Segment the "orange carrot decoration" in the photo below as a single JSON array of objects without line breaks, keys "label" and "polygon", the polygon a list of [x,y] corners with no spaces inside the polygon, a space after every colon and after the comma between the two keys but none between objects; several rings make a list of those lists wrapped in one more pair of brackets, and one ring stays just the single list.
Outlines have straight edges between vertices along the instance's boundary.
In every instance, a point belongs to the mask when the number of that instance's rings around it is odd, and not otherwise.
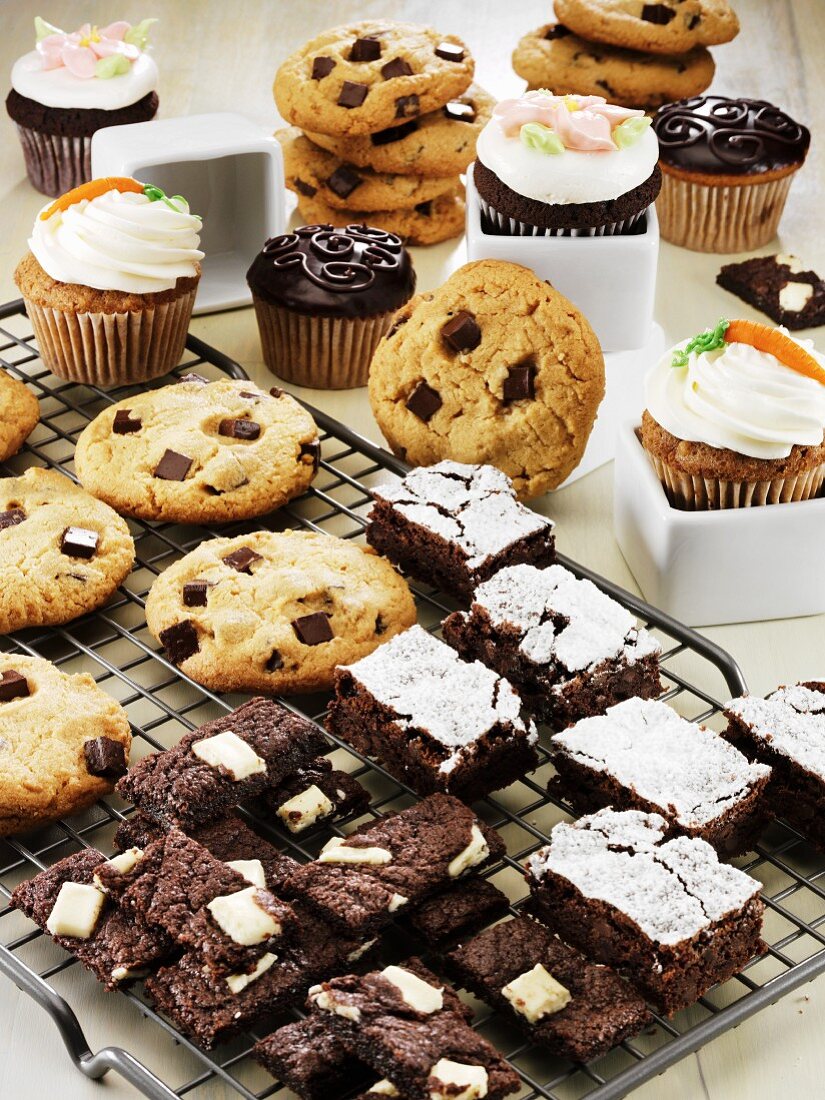
[{"label": "orange carrot decoration", "polygon": [[130,177],[102,177],[83,184],[71,190],[58,198],[39,216],[45,221],[58,211],[64,211],[70,206],[85,199],[90,200],[100,196],[111,190],[117,190],[121,192],[128,192],[143,193],[144,185]]},{"label": "orange carrot decoration", "polygon": [[791,338],[777,329],[761,323],[747,320],[731,320],[724,334],[725,343],[738,342],[747,344],[759,350],[773,355],[782,363],[795,371],[820,383],[825,385],[825,370],[814,357]]}]

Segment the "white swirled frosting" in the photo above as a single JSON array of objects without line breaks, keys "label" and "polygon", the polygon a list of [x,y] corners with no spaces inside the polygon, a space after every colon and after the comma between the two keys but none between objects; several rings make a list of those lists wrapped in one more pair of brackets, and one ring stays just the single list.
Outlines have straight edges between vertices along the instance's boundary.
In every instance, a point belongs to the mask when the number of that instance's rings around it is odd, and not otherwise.
[{"label": "white swirled frosting", "polygon": [[85,285],[97,289],[146,294],[172,289],[180,277],[195,277],[204,254],[198,248],[201,219],[191,214],[185,200],[174,200],[174,209],[162,201],[150,201],[144,194],[111,190],[95,198],[78,202],[44,220],[38,214],[28,246],[46,273],[60,282]]},{"label": "white swirled frosting", "polygon": [[78,79],[66,67],[43,69],[41,55],[35,49],[19,58],[12,67],[11,86],[21,95],[49,107],[57,108],[117,110],[135,103],[157,88],[159,76],[157,65],[151,56],[144,52],[131,64],[129,71],[109,79]]},{"label": "white swirled frosting", "polygon": [[[649,413],[666,430],[680,439],[728,449],[752,458],[772,460],[786,458],[794,446],[821,445],[825,431],[825,386],[789,368],[774,356],[744,343],[732,342],[723,348],[703,353],[691,353],[686,367],[675,368],[671,365],[674,349],[666,353],[646,378],[646,400]],[[796,340],[812,355],[825,367],[825,358],[817,353],[810,340]]]}]

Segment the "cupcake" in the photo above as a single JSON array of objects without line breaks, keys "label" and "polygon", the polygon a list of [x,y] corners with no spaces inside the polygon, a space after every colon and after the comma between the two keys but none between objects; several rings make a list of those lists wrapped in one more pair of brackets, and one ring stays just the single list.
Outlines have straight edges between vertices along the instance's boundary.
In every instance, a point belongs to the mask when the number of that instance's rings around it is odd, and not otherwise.
[{"label": "cupcake", "polygon": [[247,272],[261,338],[264,360],[268,368],[282,379],[303,386],[327,389],[342,389],[366,385],[370,361],[378,343],[391,326],[395,312],[413,296],[416,280],[411,260],[398,235],[364,224],[351,224],[339,229],[329,224],[315,224],[268,240]]},{"label": "cupcake", "polygon": [[721,320],[716,327],[679,344],[662,358],[646,379],[646,410],[643,415],[640,437],[672,506],[686,510],[711,510],[808,500],[821,494],[825,480],[825,357],[816,352],[811,341],[793,338],[787,330],[749,321]]},{"label": "cupcake", "polygon": [[149,26],[157,20],[148,19],[134,26],[122,20],[101,28],[87,24],[69,34],[39,18],[35,18],[36,48],[15,61],[11,75],[12,89],[6,100],[7,112],[18,128],[30,184],[46,195],[57,196],[91,179],[91,138],[98,128],[149,121],[156,115],[158,71],[155,63],[145,51]]},{"label": "cupcake", "polygon": [[662,238],[695,251],[722,253],[750,251],[763,246],[775,237],[794,174],[803,165],[810,143],[810,131],[767,101],[709,95],[681,100],[661,107],[652,124],[658,137],[663,184],[657,208]]},{"label": "cupcake", "polygon": [[483,230],[491,234],[539,236],[596,236],[638,232],[644,226],[643,214],[658,195],[662,179],[657,165],[658,145],[645,112],[608,104],[602,96],[555,95],[542,90],[525,93],[521,98],[501,101],[477,139],[477,158],[473,167],[473,178],[481,206]]},{"label": "cupcake", "polygon": [[167,197],[161,189],[127,178],[105,178],[87,182],[40,210],[28,243],[30,250],[15,270],[15,281],[22,294],[44,364],[61,379],[104,386],[138,382],[170,372],[182,355],[200,274],[203,253],[198,249],[201,218],[191,213],[183,196]]}]

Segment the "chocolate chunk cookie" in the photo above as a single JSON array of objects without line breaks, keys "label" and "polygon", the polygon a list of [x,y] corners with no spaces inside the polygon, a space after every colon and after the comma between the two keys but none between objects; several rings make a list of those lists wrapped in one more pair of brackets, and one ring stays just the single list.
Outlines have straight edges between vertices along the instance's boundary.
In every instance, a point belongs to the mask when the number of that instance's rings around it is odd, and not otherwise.
[{"label": "chocolate chunk cookie", "polygon": [[349,223],[368,224],[399,236],[409,245],[431,245],[460,235],[464,231],[465,219],[464,186],[456,183],[452,191],[407,209],[380,211],[365,211],[358,209],[337,210],[329,206],[317,197],[298,196],[298,208],[302,218],[306,223],[320,224],[342,222],[342,212]]},{"label": "chocolate chunk cookie", "polygon": [[466,90],[472,79],[475,64],[462,40],[453,35],[443,35],[431,27],[388,21],[363,21],[330,29],[304,45],[281,65],[275,77],[274,94],[279,111],[287,122],[309,130],[341,135],[357,135],[380,131],[439,108]]},{"label": "chocolate chunk cookie", "polygon": [[505,261],[481,260],[461,267],[438,291],[416,296],[397,314],[395,326],[379,345],[371,365],[369,388],[372,411],[393,451],[415,466],[427,466],[445,459],[495,465],[510,477],[520,498],[528,498],[560,485],[581,460],[604,390],[604,360],[592,328],[576,307],[528,269]]},{"label": "chocolate chunk cookie", "polygon": [[0,634],[27,627],[65,623],[104,604],[130,571],[134,560],[134,545],[126,523],[113,510],[74,484],[70,479],[54,471],[33,467],[19,477],[0,479]]},{"label": "chocolate chunk cookie", "polygon": [[294,126],[275,132],[283,150],[286,186],[299,195],[318,198],[332,208],[343,210],[354,205],[365,211],[407,209],[454,190],[457,181],[453,178],[381,173],[351,164],[337,155],[315,145]]},{"label": "chocolate chunk cookie", "polygon": [[177,522],[214,523],[255,516],[272,511],[306,490],[317,472],[318,430],[311,417],[293,398],[279,390],[269,394],[248,381],[223,380],[209,383],[197,376],[186,376],[181,382],[125,399],[103,411],[82,433],[77,444],[75,466],[84,488],[128,516]]},{"label": "chocolate chunk cookie", "polygon": [[677,54],[687,52],[695,47],[719,44],[732,40],[739,31],[738,18],[726,0],[668,0],[656,3],[647,3],[642,0],[555,0],[555,14],[558,21],[584,39],[657,54]]},{"label": "chocolate chunk cookie", "polygon": [[[99,688],[89,674],[67,675],[44,659],[16,654],[0,655],[0,836],[22,832],[82,810],[112,791],[117,777],[125,773],[131,742],[128,718],[118,703]],[[110,762],[108,767],[100,766],[103,760]]]},{"label": "chocolate chunk cookie", "polygon": [[350,542],[327,535],[301,531],[259,532],[250,535],[209,540],[167,569],[155,582],[145,603],[148,628],[164,647],[168,658],[196,681],[215,691],[303,692],[331,688],[334,666],[360,659],[415,621],[415,606],[406,583],[384,559]]},{"label": "chocolate chunk cookie", "polygon": [[667,102],[699,94],[711,84],[715,68],[711,54],[704,47],[697,47],[687,53],[675,56],[665,56],[587,41],[560,24],[549,24],[527,34],[521,39],[512,56],[513,69],[534,89],[542,88],[557,94],[599,95],[620,106],[652,110]]},{"label": "chocolate chunk cookie", "polygon": [[0,370],[0,462],[17,453],[22,445],[39,421],[39,404],[37,398],[24,384],[13,378],[4,371]]},{"label": "chocolate chunk cookie", "polygon": [[474,158],[476,138],[491,117],[496,99],[474,82],[467,90],[436,110],[416,118],[404,120],[384,130],[372,134],[349,137],[324,134],[309,129],[305,134],[311,141],[353,165],[372,168],[376,171],[427,176],[451,176],[463,172]]}]

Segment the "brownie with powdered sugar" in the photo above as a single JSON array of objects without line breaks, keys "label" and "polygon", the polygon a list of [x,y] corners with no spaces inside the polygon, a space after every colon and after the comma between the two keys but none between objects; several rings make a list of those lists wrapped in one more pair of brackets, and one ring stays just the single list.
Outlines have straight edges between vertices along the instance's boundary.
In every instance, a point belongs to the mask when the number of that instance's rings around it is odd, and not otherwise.
[{"label": "brownie with powdered sugar", "polygon": [[366,532],[368,543],[412,575],[468,602],[475,587],[504,566],[527,562],[541,567],[552,563],[556,552],[552,522],[518,502],[509,477],[493,466],[444,461],[432,466],[412,470],[399,484],[383,486],[373,490],[374,503]]},{"label": "brownie with powdered sugar", "polygon": [[630,697],[653,698],[663,691],[659,676],[660,643],[626,609],[588,580],[579,578],[558,564],[542,570],[523,563],[503,569],[477,588],[469,612],[454,612],[443,622],[443,638],[464,657],[481,661],[512,683],[528,707],[542,720],[560,730],[578,719],[603,712],[610,706]]},{"label": "brownie with powdered sugar", "polygon": [[634,698],[610,707],[604,715],[586,718],[552,737],[551,752],[558,775],[551,780],[550,791],[564,798],[580,815],[611,805],[616,810],[632,809],[660,813],[667,821],[670,834],[701,837],[725,857],[749,850],[769,818],[767,791],[771,768],[751,761],[721,735],[683,717],[664,702]]},{"label": "brownie with powdered sugar", "polygon": [[534,746],[538,736],[532,723],[522,720],[520,697],[508,682],[478,661],[465,661],[452,649],[419,626],[413,626],[359,661],[336,670],[335,695],[328,712],[327,728],[363,753],[381,760],[388,771],[423,795],[442,790],[469,802],[520,778],[538,764]]},{"label": "brownie with powdered sugar", "polygon": [[715,984],[726,981],[755,956],[767,950],[760,936],[764,904],[760,896],[760,883],[743,872],[719,861],[715,850],[703,840],[684,836],[667,839],[668,822],[659,814],[605,809],[571,823],[559,823],[552,831],[549,844],[535,852],[527,861],[527,877],[532,896],[531,907],[551,929],[592,959],[617,968],[659,1009],[669,1015],[693,1003]]}]

